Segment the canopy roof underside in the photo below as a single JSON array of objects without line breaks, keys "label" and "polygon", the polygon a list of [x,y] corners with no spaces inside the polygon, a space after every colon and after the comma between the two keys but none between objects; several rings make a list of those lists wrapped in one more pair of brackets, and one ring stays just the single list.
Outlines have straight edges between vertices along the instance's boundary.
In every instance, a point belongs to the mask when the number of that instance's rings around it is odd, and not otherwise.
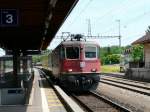
[{"label": "canopy roof underside", "polygon": [[5,49],[8,50],[36,50],[42,50],[46,49],[49,44],[54,37],[60,27],[76,4],[78,0],[0,0],[0,47]]}]

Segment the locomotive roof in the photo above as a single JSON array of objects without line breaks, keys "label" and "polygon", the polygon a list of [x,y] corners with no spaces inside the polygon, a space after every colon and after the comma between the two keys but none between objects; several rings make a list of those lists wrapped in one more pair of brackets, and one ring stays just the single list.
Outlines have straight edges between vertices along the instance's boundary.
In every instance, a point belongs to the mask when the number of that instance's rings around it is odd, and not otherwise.
[{"label": "locomotive roof", "polygon": [[98,45],[99,44],[93,41],[65,41],[60,44],[67,45],[73,45],[78,44],[76,45],[84,44],[88,44],[92,45],[90,44],[94,45]]},{"label": "locomotive roof", "polygon": [[91,41],[70,41],[66,40],[68,41],[64,41],[59,44],[56,48],[52,50],[52,52],[59,48],[61,45],[65,45],[63,46],[67,45],[65,46],[69,45],[67,46],[72,45],[82,45],[80,44],[85,45],[95,45],[99,46],[97,42]]}]

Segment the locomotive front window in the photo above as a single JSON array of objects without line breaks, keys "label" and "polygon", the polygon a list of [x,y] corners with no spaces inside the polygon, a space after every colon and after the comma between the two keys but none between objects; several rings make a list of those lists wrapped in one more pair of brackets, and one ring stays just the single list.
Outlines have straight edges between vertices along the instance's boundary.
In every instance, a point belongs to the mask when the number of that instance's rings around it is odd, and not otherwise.
[{"label": "locomotive front window", "polygon": [[96,51],[97,47],[87,46],[85,48],[85,58],[96,58],[96,53],[97,49]]},{"label": "locomotive front window", "polygon": [[79,47],[66,47],[66,58],[69,59],[79,59]]}]

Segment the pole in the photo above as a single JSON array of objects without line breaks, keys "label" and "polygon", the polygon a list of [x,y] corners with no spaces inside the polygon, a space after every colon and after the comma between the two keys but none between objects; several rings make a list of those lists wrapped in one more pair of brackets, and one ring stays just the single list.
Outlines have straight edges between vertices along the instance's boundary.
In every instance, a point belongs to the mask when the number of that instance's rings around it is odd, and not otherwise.
[{"label": "pole", "polygon": [[119,31],[119,39],[118,37],[119,41],[119,47],[121,47],[121,38],[120,25],[120,18],[118,21],[117,19]]},{"label": "pole", "polygon": [[119,47],[121,47],[121,38],[120,25],[120,20],[117,20],[119,25]]},{"label": "pole", "polygon": [[88,32],[87,36],[90,37],[92,36],[91,31],[91,22],[89,18],[88,20]]}]

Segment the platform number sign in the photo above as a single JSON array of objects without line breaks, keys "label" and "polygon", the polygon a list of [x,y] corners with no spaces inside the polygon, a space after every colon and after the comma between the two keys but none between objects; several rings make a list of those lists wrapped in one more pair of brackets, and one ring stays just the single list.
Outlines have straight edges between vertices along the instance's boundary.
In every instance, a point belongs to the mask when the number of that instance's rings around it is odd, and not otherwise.
[{"label": "platform number sign", "polygon": [[1,23],[0,26],[5,26],[3,27],[8,26],[6,27],[13,26],[17,26],[18,24],[18,11],[14,9],[1,9],[0,11],[1,21],[0,19]]}]

